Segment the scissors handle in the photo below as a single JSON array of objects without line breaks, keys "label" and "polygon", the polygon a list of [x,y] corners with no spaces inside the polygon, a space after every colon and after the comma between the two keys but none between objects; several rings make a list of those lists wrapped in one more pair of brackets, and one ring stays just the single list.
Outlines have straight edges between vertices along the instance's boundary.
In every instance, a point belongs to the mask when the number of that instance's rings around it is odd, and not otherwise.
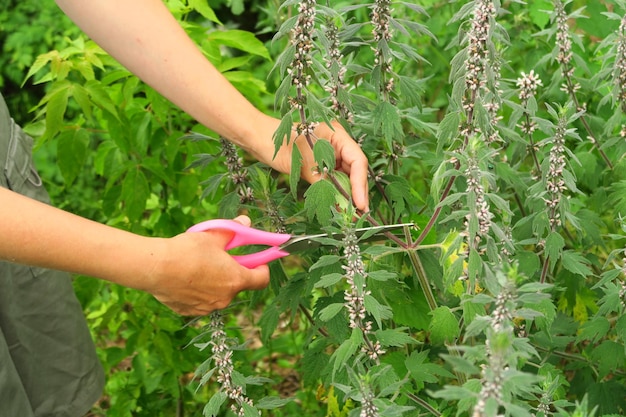
[{"label": "scissors handle", "polygon": [[245,226],[233,220],[219,219],[215,219],[199,223],[188,229],[187,232],[200,232],[219,229],[230,231],[234,233],[233,237],[224,248],[228,250],[241,246],[257,244],[273,246],[260,252],[244,255],[232,256],[241,265],[251,269],[288,255],[289,253],[280,249],[278,245],[281,245],[291,238],[291,235],[268,232]]}]

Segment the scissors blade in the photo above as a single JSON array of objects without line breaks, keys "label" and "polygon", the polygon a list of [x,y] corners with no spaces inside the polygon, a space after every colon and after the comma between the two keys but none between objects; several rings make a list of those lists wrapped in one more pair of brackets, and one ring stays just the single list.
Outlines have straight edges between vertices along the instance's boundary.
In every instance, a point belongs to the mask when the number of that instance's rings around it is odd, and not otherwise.
[{"label": "scissors blade", "polygon": [[[345,233],[323,233],[313,235],[295,236],[280,246],[281,250],[291,253],[309,250],[317,248],[321,246],[336,246],[345,237]],[[414,223],[401,223],[403,224],[386,225],[358,228],[355,230],[355,234],[360,242],[369,242],[384,239],[383,233],[409,227],[413,227]]]}]

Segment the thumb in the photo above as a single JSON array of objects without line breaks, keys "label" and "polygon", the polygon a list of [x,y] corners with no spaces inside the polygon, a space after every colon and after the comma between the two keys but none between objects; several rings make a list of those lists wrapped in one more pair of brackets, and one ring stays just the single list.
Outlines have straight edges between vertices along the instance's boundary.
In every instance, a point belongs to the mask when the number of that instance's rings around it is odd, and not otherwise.
[{"label": "thumb", "polygon": [[251,225],[251,221],[249,217],[244,215],[240,215],[233,219],[233,221],[235,221],[245,226],[250,227]]}]

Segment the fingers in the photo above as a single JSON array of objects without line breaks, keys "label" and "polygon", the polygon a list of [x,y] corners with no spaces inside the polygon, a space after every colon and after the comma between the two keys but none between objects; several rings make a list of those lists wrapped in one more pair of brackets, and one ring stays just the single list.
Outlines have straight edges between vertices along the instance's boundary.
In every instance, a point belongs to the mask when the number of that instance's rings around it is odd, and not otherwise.
[{"label": "fingers", "polygon": [[269,269],[268,265],[262,265],[253,269],[243,268],[247,270],[243,274],[242,286],[240,288],[237,292],[247,290],[260,290],[266,288],[269,283],[270,276]]},{"label": "fingers", "polygon": [[368,186],[368,160],[361,148],[338,123],[333,123],[335,130],[332,134],[330,140],[336,152],[336,156],[339,168],[344,172],[349,175],[352,191],[352,196],[354,204],[358,209],[364,212],[369,211]]}]

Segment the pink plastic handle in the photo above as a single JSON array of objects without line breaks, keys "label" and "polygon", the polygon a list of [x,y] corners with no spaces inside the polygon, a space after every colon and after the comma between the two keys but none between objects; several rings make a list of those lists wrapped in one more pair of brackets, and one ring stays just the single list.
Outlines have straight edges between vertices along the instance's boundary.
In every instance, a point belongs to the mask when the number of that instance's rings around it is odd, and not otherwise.
[{"label": "pink plastic handle", "polygon": [[289,253],[280,249],[280,248],[275,246],[268,249],[255,253],[244,255],[236,255],[232,257],[241,265],[248,268],[252,269],[258,267],[256,266],[264,265],[272,261],[289,255]]},{"label": "pink plastic handle", "polygon": [[209,230],[223,229],[234,232],[233,238],[225,247],[226,250],[242,246],[256,244],[267,245],[272,247],[260,252],[246,255],[232,256],[240,265],[250,268],[254,268],[260,265],[266,264],[276,259],[289,255],[290,254],[277,247],[291,238],[291,235],[275,233],[260,230],[246,226],[232,220],[220,219],[213,219],[195,225],[188,229],[187,232],[203,232]]}]

